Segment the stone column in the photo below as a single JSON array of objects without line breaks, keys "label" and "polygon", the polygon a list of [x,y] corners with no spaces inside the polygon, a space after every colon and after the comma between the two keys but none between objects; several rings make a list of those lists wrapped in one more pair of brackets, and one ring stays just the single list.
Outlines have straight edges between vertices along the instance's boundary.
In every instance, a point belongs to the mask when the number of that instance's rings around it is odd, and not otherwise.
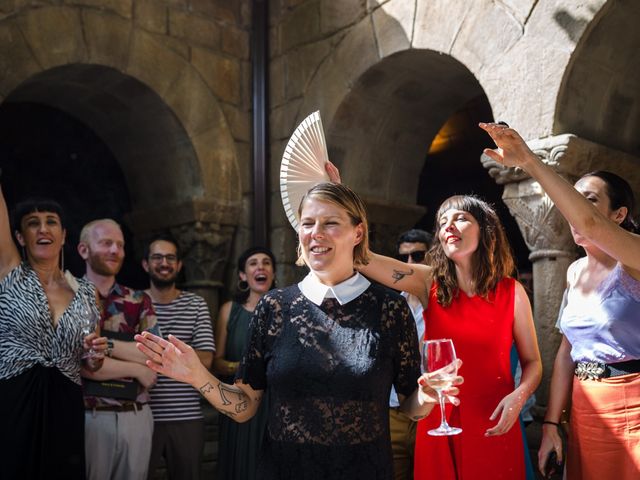
[{"label": "stone column", "polygon": [[[521,168],[506,168],[483,155],[480,160],[498,184],[504,185],[503,199],[517,222],[525,241],[531,252],[529,257],[533,264],[534,317],[543,364],[543,378],[536,395],[536,407],[533,415],[543,416],[548,401],[549,385],[555,356],[561,337],[555,326],[566,281],[566,270],[578,253],[571,236],[569,226],[537,182],[530,178]],[[610,170],[629,180],[635,191],[640,185],[640,170],[635,157],[583,139],[571,134],[566,134],[529,141],[529,146],[545,162],[571,183],[584,173],[597,169]]]},{"label": "stone column", "polygon": [[540,415],[547,403],[549,384],[556,352],[561,340],[561,336],[556,327],[556,321],[566,282],[566,270],[577,255],[568,224],[536,182],[529,178],[516,182],[505,184],[503,195],[503,200],[516,220],[526,243],[531,252],[529,258],[532,263],[533,285],[533,307],[535,314],[535,325],[543,366],[543,378],[536,394],[536,409],[533,413]]}]

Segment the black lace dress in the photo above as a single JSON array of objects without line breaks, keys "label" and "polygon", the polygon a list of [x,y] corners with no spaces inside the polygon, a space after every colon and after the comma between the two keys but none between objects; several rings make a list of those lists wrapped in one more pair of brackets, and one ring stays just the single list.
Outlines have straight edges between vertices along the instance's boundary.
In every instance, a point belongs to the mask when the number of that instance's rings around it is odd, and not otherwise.
[{"label": "black lace dress", "polygon": [[343,306],[336,299],[325,299],[321,306],[317,306],[305,297],[297,286],[273,291],[265,295],[258,305],[252,320],[249,342],[238,377],[257,390],[267,390],[269,396],[268,429],[259,464],[258,477],[264,479],[317,479],[321,480],[392,479],[393,471],[388,425],[388,400],[392,383],[400,394],[407,396],[414,392],[420,372],[415,325],[405,299],[380,285],[372,285],[358,297]]}]

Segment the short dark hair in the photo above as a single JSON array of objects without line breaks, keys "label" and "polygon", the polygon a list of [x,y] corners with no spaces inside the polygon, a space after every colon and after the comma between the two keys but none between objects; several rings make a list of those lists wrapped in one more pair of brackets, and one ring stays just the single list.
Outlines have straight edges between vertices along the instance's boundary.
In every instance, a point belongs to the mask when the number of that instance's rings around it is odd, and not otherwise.
[{"label": "short dark hair", "polygon": [[422,243],[426,245],[427,249],[430,248],[433,241],[433,235],[423,230],[419,229],[411,229],[399,235],[396,246],[397,251],[402,243]]},{"label": "short dark hair", "polygon": [[263,253],[270,257],[274,270],[276,266],[276,262],[274,254],[268,248],[260,246],[255,246],[249,248],[242,253],[238,259],[237,264],[237,268],[239,272],[245,273],[245,269],[247,260],[252,256],[258,253]]},{"label": "short dark hair", "polygon": [[[242,252],[238,259],[237,264],[238,273],[239,272],[245,273],[246,264],[249,258],[254,255],[260,253],[267,255],[271,260],[274,273],[276,268],[276,262],[274,254],[268,248],[261,246],[253,246]],[[233,296],[234,301],[239,304],[244,304],[247,300],[250,294],[249,290],[242,291],[239,288]],[[275,288],[275,278],[274,281],[270,287],[270,289]]]},{"label": "short dark hair", "polygon": [[12,218],[11,222],[13,227],[13,231],[20,231],[21,221],[27,215],[36,212],[49,212],[57,214],[60,219],[61,225],[64,229],[65,221],[64,213],[61,205],[56,201],[48,198],[32,197],[23,200],[19,202],[14,206],[11,218]]},{"label": "short dark hair", "polygon": [[173,244],[176,250],[176,255],[178,260],[182,260],[181,250],[177,241],[171,234],[167,233],[161,233],[153,236],[146,244],[143,251],[143,257],[145,260],[149,260],[150,248],[152,244],[158,241],[164,241]]}]

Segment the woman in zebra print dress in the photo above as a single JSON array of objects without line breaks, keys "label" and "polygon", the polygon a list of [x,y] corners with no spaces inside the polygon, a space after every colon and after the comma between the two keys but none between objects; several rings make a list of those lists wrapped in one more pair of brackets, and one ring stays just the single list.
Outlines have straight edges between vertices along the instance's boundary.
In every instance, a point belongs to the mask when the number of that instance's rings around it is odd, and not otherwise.
[{"label": "woman in zebra print dress", "polygon": [[[84,336],[80,320],[92,310],[98,314],[94,287],[87,281],[63,274],[59,266],[59,258],[65,238],[61,208],[57,203],[49,201],[24,202],[16,207],[15,236],[23,251],[23,260],[12,239],[6,204],[0,189],[0,426],[1,469],[3,478],[48,479],[85,479],[84,450],[84,409],[80,379],[80,366],[93,370],[100,368],[107,340],[94,333]],[[93,353],[82,355],[93,347]]]}]

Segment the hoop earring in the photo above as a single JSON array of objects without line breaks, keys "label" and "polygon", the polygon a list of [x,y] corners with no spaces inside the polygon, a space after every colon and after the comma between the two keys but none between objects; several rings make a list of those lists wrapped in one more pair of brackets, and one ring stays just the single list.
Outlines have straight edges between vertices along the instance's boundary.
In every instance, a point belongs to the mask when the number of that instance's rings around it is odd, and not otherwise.
[{"label": "hoop earring", "polygon": [[249,289],[249,283],[243,280],[239,280],[237,283],[237,289],[241,292],[247,292]]}]

